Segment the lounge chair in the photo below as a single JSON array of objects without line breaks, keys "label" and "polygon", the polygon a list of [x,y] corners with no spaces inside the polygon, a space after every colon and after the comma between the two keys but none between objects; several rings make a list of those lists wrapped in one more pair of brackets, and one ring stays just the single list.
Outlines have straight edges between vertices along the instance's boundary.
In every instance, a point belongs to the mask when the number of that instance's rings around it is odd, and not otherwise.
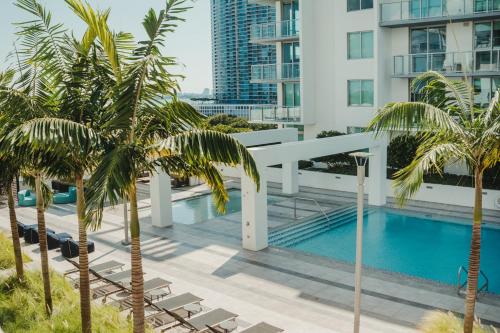
[{"label": "lounge chair", "polygon": [[36,206],[36,195],[34,191],[28,190],[22,190],[18,192],[18,202],[19,206],[25,207]]},{"label": "lounge chair", "polygon": [[[35,224],[24,228],[24,239],[26,243],[31,244],[35,244],[39,243],[39,238],[38,225]],[[47,235],[51,233],[55,233],[55,231],[51,229],[47,228],[46,229]]]},{"label": "lounge chair", "polygon": [[57,234],[53,233],[49,233],[47,234],[48,248],[50,250],[60,248],[61,243],[68,239],[72,239],[71,235],[67,233],[59,233]]},{"label": "lounge chair", "polygon": [[130,285],[131,277],[131,270],[124,271],[104,276],[102,280],[108,283],[92,289],[91,294],[93,299],[104,297],[103,302],[105,304],[107,296],[114,294],[121,291],[128,291],[127,287]]},{"label": "lounge chair", "polygon": [[[60,246],[62,254],[65,258],[74,258],[79,256],[79,242],[72,239],[67,239],[62,242]],[[90,253],[94,252],[95,248],[94,242],[90,241],[87,242],[88,253]]]},{"label": "lounge chair", "polygon": [[276,327],[264,322],[261,322],[246,329],[238,333],[279,333],[284,332],[284,330]]},{"label": "lounge chair", "polygon": [[199,304],[203,299],[194,295],[190,293],[185,293],[180,295],[174,296],[161,301],[154,304],[156,307],[162,310],[173,311],[180,309],[187,305],[192,304]]},{"label": "lounge chair", "polygon": [[176,319],[181,325],[188,329],[192,332],[207,332],[208,328],[206,327],[216,327],[221,324],[227,321],[234,320],[238,315],[232,313],[223,309],[219,308],[186,320],[174,312],[170,311],[164,309],[165,312]]},{"label": "lounge chair", "polygon": [[53,195],[53,203],[56,204],[64,204],[75,203],[76,201],[76,187],[73,186],[69,187],[68,192],[60,192]]},{"label": "lounge chair", "polygon": [[[123,263],[118,262],[114,260],[111,260],[106,262],[90,266],[89,269],[90,272],[96,274],[101,275],[108,272],[112,272],[117,269],[122,269],[124,265]],[[64,273],[64,275],[67,275],[75,273],[79,271],[77,267],[76,269],[69,270]]]},{"label": "lounge chair", "polygon": [[[145,281],[143,285],[144,287],[144,296],[147,301],[151,303],[156,300],[160,299],[172,293],[170,288],[171,282],[160,278],[155,278],[150,280]],[[127,297],[123,299],[118,301],[117,301],[119,309],[123,311],[132,307],[132,297]],[[128,289],[131,294],[131,291],[130,287],[126,289]]]}]

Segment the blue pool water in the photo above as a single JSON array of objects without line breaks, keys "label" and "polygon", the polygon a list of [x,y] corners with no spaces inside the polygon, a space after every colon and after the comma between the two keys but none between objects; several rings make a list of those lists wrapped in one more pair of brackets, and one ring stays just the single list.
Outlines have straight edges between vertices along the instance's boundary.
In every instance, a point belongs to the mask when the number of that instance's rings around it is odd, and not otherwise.
[{"label": "blue pool water", "polygon": [[[460,223],[454,223],[459,221],[437,221],[421,216],[411,216],[398,212],[382,208],[370,209],[364,223],[363,264],[366,266],[432,280],[447,284],[456,285],[458,267],[462,265],[467,267],[471,233],[471,226]],[[353,215],[350,222],[331,229],[319,235],[293,245],[288,246],[294,249],[351,263],[355,261],[355,244],[356,230],[355,215]],[[484,225],[482,234],[481,268],[489,279],[489,291],[500,294],[500,229]]]},{"label": "blue pool water", "polygon": [[[173,203],[173,219],[175,223],[186,224],[194,224],[209,220],[223,215],[235,213],[241,211],[241,192],[238,190],[228,190],[229,197],[229,201],[226,206],[226,210],[225,214],[218,213],[215,205],[212,199],[211,195],[204,195],[189,199],[177,201]],[[268,196],[268,202],[273,203],[284,199],[280,197],[276,196]]]}]

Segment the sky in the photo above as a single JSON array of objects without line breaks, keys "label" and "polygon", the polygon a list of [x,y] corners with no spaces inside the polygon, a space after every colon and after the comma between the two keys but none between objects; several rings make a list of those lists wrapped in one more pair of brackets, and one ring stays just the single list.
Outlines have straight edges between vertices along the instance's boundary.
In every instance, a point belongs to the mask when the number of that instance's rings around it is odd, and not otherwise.
[{"label": "sky", "polygon": [[[176,32],[168,35],[164,51],[164,55],[176,57],[181,66],[173,72],[183,74],[186,78],[180,82],[183,93],[201,93],[204,88],[212,88],[211,49],[210,0],[189,0],[188,4],[192,6],[186,13],[182,14],[186,21],[180,23]],[[113,31],[124,31],[132,33],[137,39],[144,38],[145,34],[142,25],[142,19],[150,7],[158,11],[164,7],[165,0],[87,0],[95,9],[103,9],[112,8],[108,22]],[[27,15],[13,4],[14,0],[0,0],[0,68],[5,68],[5,59],[7,55],[13,48],[13,43],[16,39],[15,33],[16,29],[12,23],[27,20]],[[72,13],[63,0],[38,0],[51,11],[53,22],[61,22],[78,36],[83,34],[85,27],[84,23]]]}]

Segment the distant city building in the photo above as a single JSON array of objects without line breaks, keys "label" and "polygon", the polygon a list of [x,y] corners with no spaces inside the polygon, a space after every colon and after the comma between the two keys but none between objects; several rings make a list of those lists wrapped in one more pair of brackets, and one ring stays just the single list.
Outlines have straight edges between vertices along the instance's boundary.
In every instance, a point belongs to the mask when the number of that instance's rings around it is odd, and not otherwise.
[{"label": "distant city building", "polygon": [[213,94],[217,104],[276,104],[276,84],[259,84],[251,82],[251,69],[254,64],[276,64],[276,52],[274,44],[265,45],[250,43],[251,26],[262,23],[275,21],[275,8],[268,6],[250,3],[246,0],[211,0],[212,44],[213,79]]}]

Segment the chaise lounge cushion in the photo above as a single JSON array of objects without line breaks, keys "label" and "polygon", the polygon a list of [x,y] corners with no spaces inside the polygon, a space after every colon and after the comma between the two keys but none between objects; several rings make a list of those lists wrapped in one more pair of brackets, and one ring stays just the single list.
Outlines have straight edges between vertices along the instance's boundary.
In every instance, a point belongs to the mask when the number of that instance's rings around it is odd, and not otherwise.
[{"label": "chaise lounge cushion", "polygon": [[[62,254],[65,258],[74,258],[79,256],[79,248],[78,241],[76,241],[72,239],[66,239],[61,242],[60,246]],[[88,253],[90,253],[94,252],[95,248],[94,242],[88,240],[87,245]]]},{"label": "chaise lounge cushion", "polygon": [[72,239],[71,235],[67,233],[57,233],[59,234],[52,233],[48,233],[47,236],[48,244],[48,248],[49,250],[56,249],[60,248],[61,243],[68,239]]},{"label": "chaise lounge cushion", "polygon": [[[35,244],[39,243],[39,238],[38,225],[34,224],[35,225],[25,226],[24,231],[24,239],[26,243],[31,244]],[[51,229],[47,228],[46,229],[47,235],[55,233],[55,231]]]}]

